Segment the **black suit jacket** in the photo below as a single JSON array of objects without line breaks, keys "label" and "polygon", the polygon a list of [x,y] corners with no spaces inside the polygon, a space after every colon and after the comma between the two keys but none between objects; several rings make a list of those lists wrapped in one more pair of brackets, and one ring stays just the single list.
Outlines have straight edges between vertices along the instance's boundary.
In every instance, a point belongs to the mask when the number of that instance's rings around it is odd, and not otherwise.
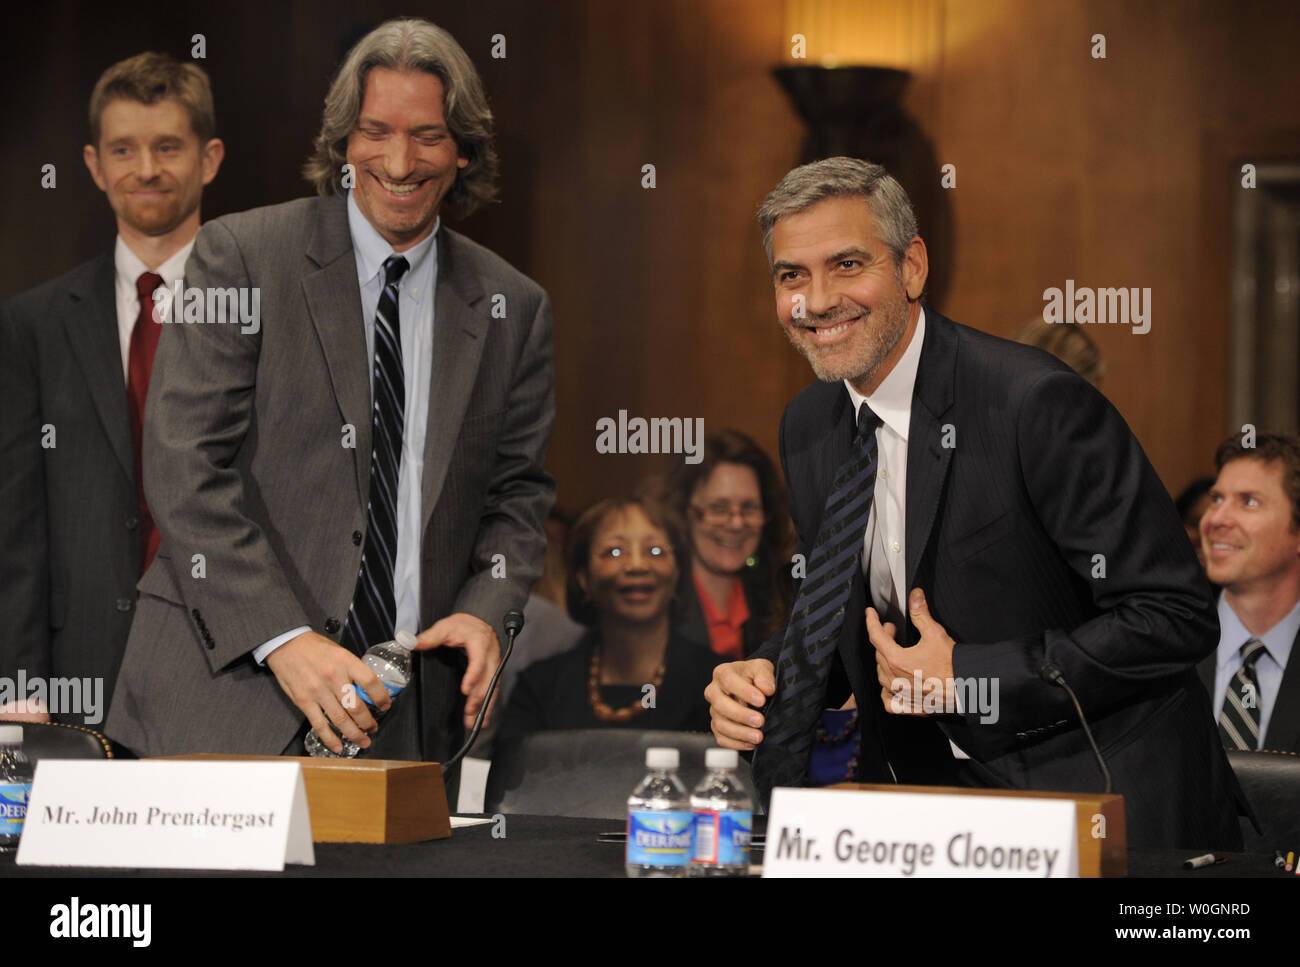
[{"label": "black suit jacket", "polygon": [[[1059,665],[1079,698],[1126,805],[1128,840],[1137,846],[1231,847],[1240,842],[1232,796],[1235,785],[1193,666],[1214,648],[1218,624],[1211,596],[1165,489],[1118,412],[1099,392],[1048,354],[968,329],[929,310],[910,417],[906,505],[906,587],[925,590],[931,613],[955,640],[955,676],[987,679],[998,686],[997,721],[981,725],[978,713],[907,719],[885,713],[863,617],[863,581],[857,580],[838,652],[863,715],[862,777],[868,781],[950,782],[1063,791],[1100,791],[1105,784],[1067,694],[1038,676],[1044,657]],[[802,553],[810,553],[833,476],[849,452],[855,423],[852,403],[843,384],[817,383],[804,390],[787,408],[781,426],[781,454]],[[781,645],[778,637],[755,655],[775,661]],[[972,756],[968,764],[953,760],[949,738]],[[918,637],[910,622],[898,634],[905,645]]]},{"label": "black suit jacket", "polygon": [[[678,602],[674,610],[674,633],[694,644],[712,652],[712,641],[697,590],[694,582],[688,574],[682,583]],[[750,658],[764,642],[763,627],[768,621],[768,604],[742,576],[742,587],[750,617],[741,625],[741,636],[744,658]]]},{"label": "black suit jacket", "polygon": [[[1263,749],[1268,750],[1300,753],[1300,658],[1300,632],[1292,645],[1291,657],[1285,667],[1276,700],[1276,708],[1270,715],[1268,728],[1264,737]],[[1212,700],[1215,692],[1216,652],[1212,652],[1197,667],[1207,693]],[[1216,722],[1220,709],[1211,709]]]},{"label": "black suit jacket", "polygon": [[[519,675],[505,710],[497,739],[498,748],[536,731],[612,728],[677,731],[709,731],[710,709],[702,694],[720,657],[672,632],[664,657],[664,680],[656,692],[654,706],[622,724],[598,720],[589,703],[589,673],[594,650],[600,643],[600,632],[589,628],[575,647],[527,666]],[[641,685],[605,687],[605,700],[617,708],[642,700]]]},{"label": "black suit jacket", "polygon": [[[22,668],[28,676],[102,679],[102,703],[111,697],[136,603],[142,556],[134,458],[115,307],[113,254],[109,252],[6,302],[0,310],[0,540],[0,613],[4,613],[5,631],[0,638],[0,674],[12,677]],[[107,710],[100,706],[98,716],[56,715],[62,721],[97,725]],[[41,444],[51,430],[54,446]]]}]

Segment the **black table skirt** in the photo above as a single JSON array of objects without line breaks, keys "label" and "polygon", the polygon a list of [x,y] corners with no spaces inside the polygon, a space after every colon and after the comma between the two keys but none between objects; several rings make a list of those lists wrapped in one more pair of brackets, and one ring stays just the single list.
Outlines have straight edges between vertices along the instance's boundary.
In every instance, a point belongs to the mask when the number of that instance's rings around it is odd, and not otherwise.
[{"label": "black table skirt", "polygon": [[[315,846],[316,866],[288,866],[283,873],[261,874],[243,872],[223,875],[311,877],[363,876],[368,877],[405,876],[504,877],[527,876],[616,877],[624,876],[624,851],[621,843],[597,842],[599,833],[622,833],[622,825],[612,820],[511,815],[504,817],[504,830],[494,822],[455,830],[450,839],[405,845],[319,844]],[[1193,852],[1134,850],[1129,853],[1129,877],[1184,877],[1199,879],[1252,876],[1279,876],[1271,856],[1233,853],[1223,865],[1187,872],[1181,864]],[[0,876],[117,877],[135,875],[158,876],[205,875],[194,871],[178,871],[28,867],[15,867],[13,854],[0,854]],[[506,835],[494,838],[493,830]]]}]

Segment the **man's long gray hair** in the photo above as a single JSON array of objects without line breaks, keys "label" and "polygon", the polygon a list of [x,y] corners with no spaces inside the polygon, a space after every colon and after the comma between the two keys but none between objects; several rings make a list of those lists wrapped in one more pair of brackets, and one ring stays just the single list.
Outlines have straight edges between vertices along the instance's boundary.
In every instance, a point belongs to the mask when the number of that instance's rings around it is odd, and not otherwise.
[{"label": "man's long gray hair", "polygon": [[326,96],[320,131],[302,173],[321,195],[340,194],[348,139],[357,125],[363,102],[367,74],[374,66],[401,71],[424,71],[439,78],[444,88],[443,107],[449,130],[461,157],[468,159],[468,165],[460,171],[444,202],[461,218],[495,198],[498,161],[493,144],[493,119],[479,75],[465,51],[448,32],[423,19],[399,19],[386,22],[367,34],[349,53],[332,82]]}]

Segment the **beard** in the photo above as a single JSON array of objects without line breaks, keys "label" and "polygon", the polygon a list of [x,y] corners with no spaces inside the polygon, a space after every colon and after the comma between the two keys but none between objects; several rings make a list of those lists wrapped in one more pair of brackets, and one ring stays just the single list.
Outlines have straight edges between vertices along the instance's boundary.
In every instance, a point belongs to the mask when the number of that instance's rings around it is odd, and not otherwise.
[{"label": "beard", "polygon": [[[810,315],[802,322],[782,327],[791,343],[808,361],[818,379],[827,382],[848,381],[857,385],[871,382],[882,362],[898,344],[907,328],[909,305],[903,292],[900,279],[899,296],[870,309],[848,299],[828,312],[817,316]],[[859,316],[855,331],[847,343],[830,347],[819,347],[811,342],[804,329],[829,327]]]}]

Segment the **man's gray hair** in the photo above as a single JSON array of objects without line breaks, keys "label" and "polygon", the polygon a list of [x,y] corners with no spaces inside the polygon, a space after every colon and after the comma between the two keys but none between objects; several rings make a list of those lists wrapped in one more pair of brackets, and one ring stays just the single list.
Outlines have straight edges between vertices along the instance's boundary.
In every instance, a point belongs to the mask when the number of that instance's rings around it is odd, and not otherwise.
[{"label": "man's gray hair", "polygon": [[806,210],[830,197],[863,197],[868,203],[880,238],[889,249],[896,266],[901,266],[912,239],[917,236],[917,222],[910,200],[902,187],[882,166],[851,157],[833,157],[804,165],[790,171],[762,203],[757,214],[769,264],[773,262],[772,237],[774,225],[780,219]]},{"label": "man's gray hair", "polygon": [[493,144],[493,119],[480,78],[469,56],[448,32],[423,19],[397,19],[384,23],[365,36],[352,48],[330,86],[314,151],[303,168],[304,177],[315,185],[318,195],[342,194],[342,170],[346,160],[347,140],[356,127],[362,107],[367,75],[372,68],[379,67],[402,71],[425,71],[442,81],[444,115],[460,156],[469,159],[445,197],[446,205],[462,217],[495,198],[498,161]]}]

